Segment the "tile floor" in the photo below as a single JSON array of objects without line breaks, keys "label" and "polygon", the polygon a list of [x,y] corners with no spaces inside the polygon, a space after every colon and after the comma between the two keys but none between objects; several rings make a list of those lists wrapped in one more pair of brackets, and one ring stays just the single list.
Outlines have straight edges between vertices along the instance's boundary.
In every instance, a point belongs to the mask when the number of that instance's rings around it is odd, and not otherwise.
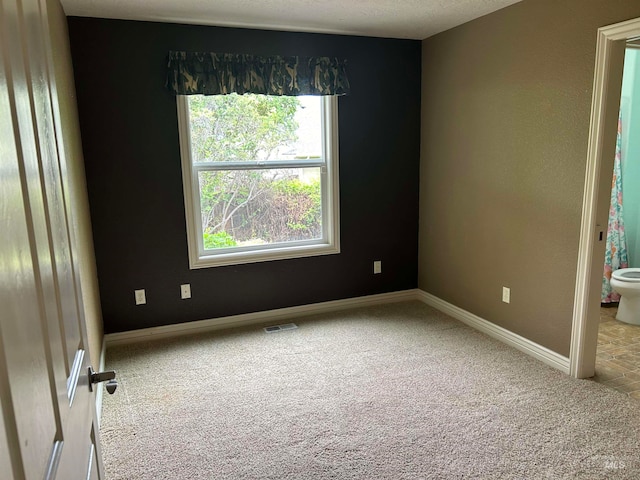
[{"label": "tile floor", "polygon": [[640,400],[640,326],[626,324],[615,319],[617,307],[601,308],[596,365],[596,374],[592,379],[597,382],[602,383],[627,394],[632,397]]}]

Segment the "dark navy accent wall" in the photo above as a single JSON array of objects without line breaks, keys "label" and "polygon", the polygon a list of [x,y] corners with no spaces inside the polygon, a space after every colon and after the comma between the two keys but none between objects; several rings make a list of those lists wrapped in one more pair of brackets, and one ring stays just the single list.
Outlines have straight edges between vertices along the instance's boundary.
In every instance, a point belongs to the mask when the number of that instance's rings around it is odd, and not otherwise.
[{"label": "dark navy accent wall", "polygon": [[[420,126],[421,41],[268,31],[72,17],[68,18],[105,332],[110,333],[415,288],[417,284],[418,209]],[[352,94],[339,99],[341,254],[192,270],[188,262],[176,105],[175,99],[164,87],[167,51],[172,50],[208,51],[262,55],[337,56],[347,58]],[[146,289],[147,305],[135,306],[134,289]],[[193,298],[181,301],[179,285],[190,282]],[[382,260],[382,274],[373,275],[373,260]]]}]

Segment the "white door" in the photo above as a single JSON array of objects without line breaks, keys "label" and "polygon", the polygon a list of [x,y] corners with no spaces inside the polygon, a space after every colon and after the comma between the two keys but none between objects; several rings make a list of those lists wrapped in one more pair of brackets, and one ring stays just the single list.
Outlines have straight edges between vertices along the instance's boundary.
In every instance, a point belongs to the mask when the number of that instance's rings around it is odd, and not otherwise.
[{"label": "white door", "polygon": [[60,144],[54,116],[55,89],[50,78],[52,71],[45,0],[0,0],[0,444],[0,478],[13,480],[50,479],[66,480],[103,478],[99,444],[96,430],[95,397],[88,387],[89,358],[77,264],[74,249],[65,160],[59,149]]}]

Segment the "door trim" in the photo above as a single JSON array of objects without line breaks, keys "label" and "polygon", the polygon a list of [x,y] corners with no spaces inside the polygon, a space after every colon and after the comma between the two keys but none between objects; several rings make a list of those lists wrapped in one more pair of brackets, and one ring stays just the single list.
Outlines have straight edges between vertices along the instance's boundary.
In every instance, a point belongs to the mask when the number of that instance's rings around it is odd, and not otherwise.
[{"label": "door trim", "polygon": [[640,18],[598,28],[595,69],[585,181],[580,236],[570,352],[570,375],[577,378],[584,378],[593,376],[597,344],[594,340],[592,332],[597,329],[596,319],[588,316],[593,273],[593,259],[598,243],[596,239],[598,200],[605,130],[612,126],[606,124],[607,95],[610,78],[615,71],[612,60],[615,42],[640,36]]}]

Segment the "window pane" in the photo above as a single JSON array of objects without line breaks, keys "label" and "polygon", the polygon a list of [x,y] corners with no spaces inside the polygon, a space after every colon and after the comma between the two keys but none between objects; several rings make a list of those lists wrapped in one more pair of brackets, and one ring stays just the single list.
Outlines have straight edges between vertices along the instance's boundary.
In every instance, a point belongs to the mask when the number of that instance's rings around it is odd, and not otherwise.
[{"label": "window pane", "polygon": [[298,97],[230,94],[209,96],[193,95],[188,97],[192,155],[192,162],[263,161],[284,160],[300,158],[318,158],[322,157],[321,97],[314,96]]},{"label": "window pane", "polygon": [[305,168],[216,171],[202,171],[198,173],[202,221],[203,242],[205,250],[254,245],[265,245],[286,242],[322,239],[321,177],[319,167]]}]

